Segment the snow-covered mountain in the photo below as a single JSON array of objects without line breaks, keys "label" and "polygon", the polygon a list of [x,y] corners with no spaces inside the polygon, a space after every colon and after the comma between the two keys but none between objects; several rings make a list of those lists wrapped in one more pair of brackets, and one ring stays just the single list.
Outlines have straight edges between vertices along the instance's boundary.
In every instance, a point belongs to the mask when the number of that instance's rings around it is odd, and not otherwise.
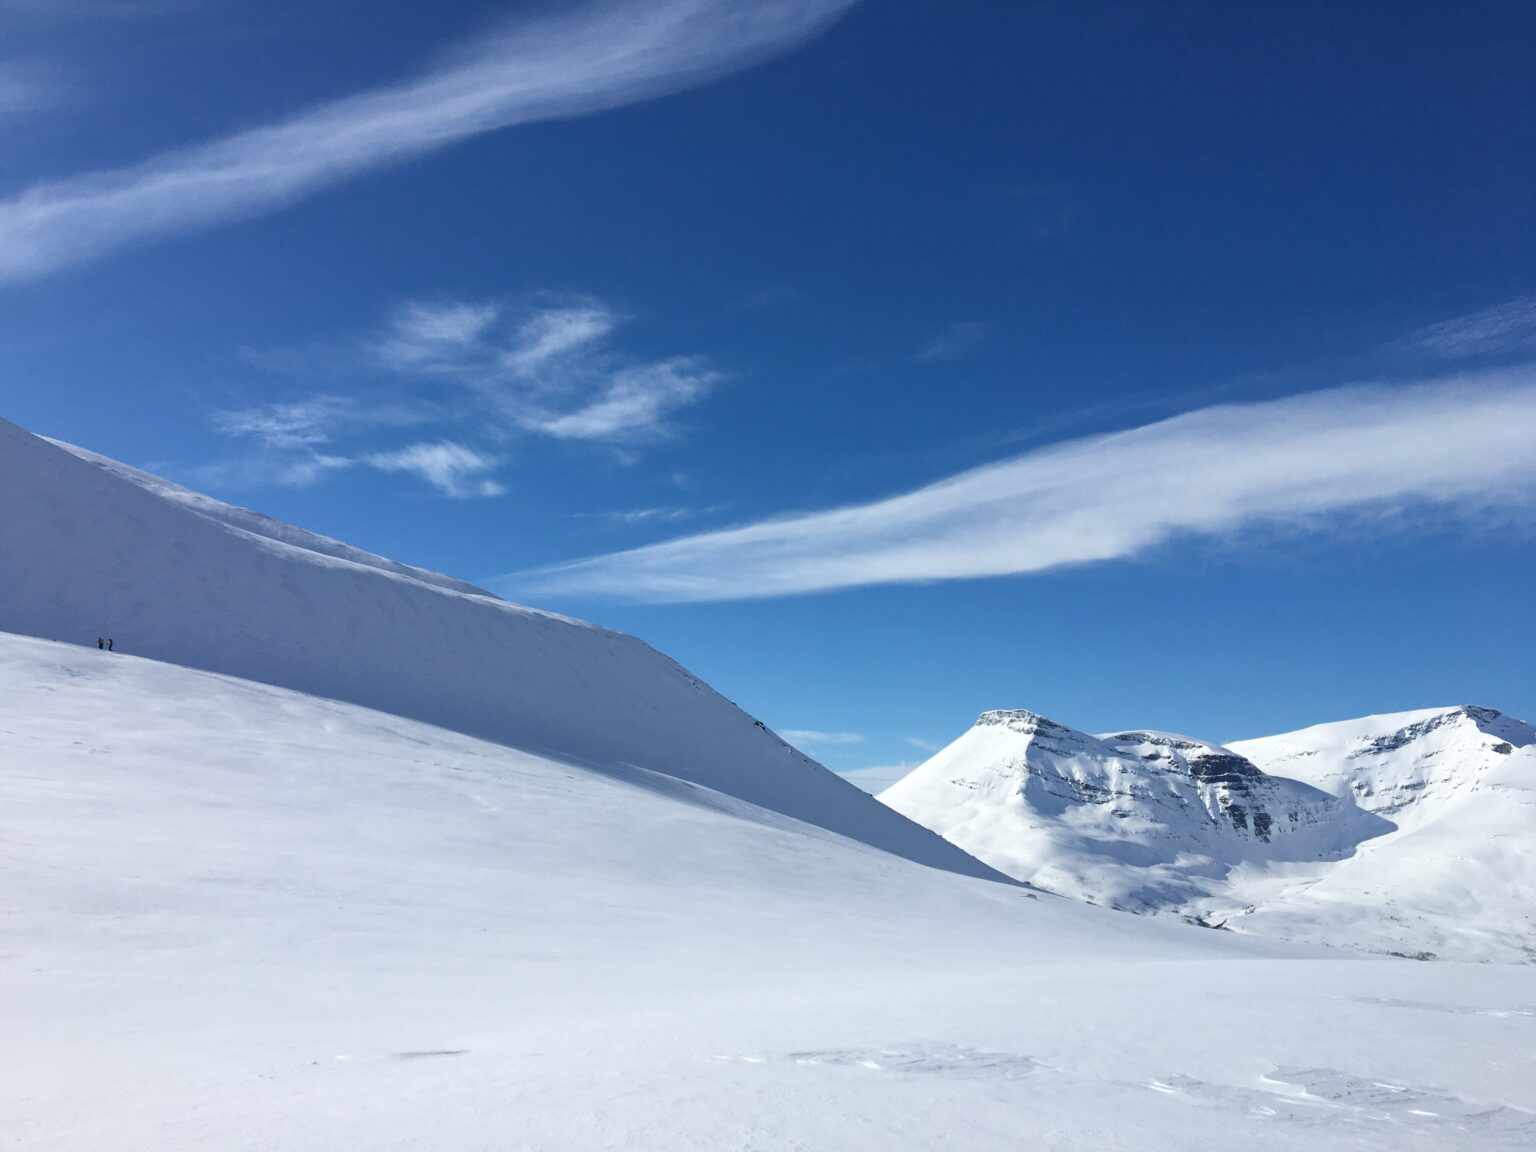
[{"label": "snow-covered mountain", "polygon": [[710,789],[930,865],[974,875],[996,874],[933,834],[906,821],[806,757],[668,658],[633,637],[510,603],[449,577],[414,569],[203,496],[88,452],[57,445],[0,420],[0,630],[94,646],[98,635],[113,638],[117,650],[341,700],[570,761],[660,775],[670,787]]},{"label": "snow-covered mountain", "polygon": [[[1112,912],[1006,885],[955,848],[839,783],[640,641],[496,600],[460,582],[390,562],[0,425],[0,1121],[8,1146],[60,1149],[587,1150],[1050,1148],[1306,1148],[1524,1150],[1536,1139],[1535,969],[1378,962]],[[1101,741],[1108,754],[1156,781],[1127,800],[1150,826],[1179,827],[1180,798],[1212,823],[1194,841],[1213,856],[1308,842],[1332,796],[1255,776],[1220,750],[1149,733]],[[1057,799],[1115,774],[1066,764],[1036,789]]]},{"label": "snow-covered mountain", "polygon": [[1270,772],[1302,780],[1392,821],[1396,830],[1316,875],[1253,872],[1243,903],[1226,920],[1234,928],[1288,938],[1345,943],[1386,952],[1536,962],[1536,727],[1488,708],[1463,706],[1368,717],[1231,745]]},{"label": "snow-covered mountain", "polygon": [[1519,748],[1536,743],[1536,727],[1487,707],[1464,706],[1397,713],[1320,725],[1287,734],[1232,743],[1231,748],[1272,773],[1305,782],[1408,827],[1443,812],[1458,800],[1478,790],[1485,776]]},{"label": "snow-covered mountain", "polygon": [[881,795],[883,801],[1009,874],[1054,892],[1131,911],[1175,914],[1229,929],[1408,955],[1501,960],[1536,960],[1536,780],[1530,768],[1536,729],[1489,709],[1464,707],[1367,718],[1223,747],[1184,737],[1141,731],[1089,736],[1027,712],[986,712],[970,731]]},{"label": "snow-covered mountain", "polygon": [[879,799],[1009,874],[1055,892],[1136,912],[1183,911],[1193,902],[1220,890],[1231,870],[1242,861],[1340,859],[1362,840],[1391,826],[1316,788],[1267,775],[1233,751],[1184,737],[1141,730],[1094,737],[1026,711],[985,712],[967,733],[883,793]]}]

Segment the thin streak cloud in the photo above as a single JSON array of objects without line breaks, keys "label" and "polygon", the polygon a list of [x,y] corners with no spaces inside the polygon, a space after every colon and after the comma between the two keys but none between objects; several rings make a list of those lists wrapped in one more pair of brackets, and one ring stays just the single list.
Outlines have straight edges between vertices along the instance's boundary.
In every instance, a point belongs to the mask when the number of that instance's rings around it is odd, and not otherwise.
[{"label": "thin streak cloud", "polygon": [[326,103],[296,117],[156,157],[135,166],[37,185],[0,203],[0,283],[34,277],[139,242],[269,212],[362,173],[412,159],[470,136],[513,125],[598,112],[690,87],[793,48],[840,16],[854,0],[768,0],[747,5],[729,0],[650,0],[589,5],[570,15],[530,23],[482,40],[414,80]]},{"label": "thin streak cloud", "polygon": [[1433,325],[1422,330],[1409,340],[1409,345],[1448,359],[1509,354],[1527,354],[1536,347],[1536,297],[1526,297]]},{"label": "thin streak cloud", "polygon": [[53,108],[66,102],[70,94],[69,88],[57,71],[33,62],[0,59],[0,123],[11,117],[19,117]]},{"label": "thin streak cloud", "polygon": [[1181,536],[1230,536],[1259,523],[1314,523],[1333,514],[1432,505],[1458,510],[1530,507],[1536,484],[1536,368],[1525,368],[1421,383],[1348,387],[1259,403],[1212,406],[1120,433],[1065,442],[971,470],[905,494],[877,502],[779,518],[501,578],[493,587],[513,596],[588,596],[649,602],[694,602],[786,596],[862,586],[1002,576],[1130,557]]},{"label": "thin streak cloud", "polygon": [[820,745],[831,746],[845,746],[859,744],[864,741],[864,735],[855,732],[837,731],[831,732],[815,730],[787,729],[779,733],[784,739],[799,747]]}]

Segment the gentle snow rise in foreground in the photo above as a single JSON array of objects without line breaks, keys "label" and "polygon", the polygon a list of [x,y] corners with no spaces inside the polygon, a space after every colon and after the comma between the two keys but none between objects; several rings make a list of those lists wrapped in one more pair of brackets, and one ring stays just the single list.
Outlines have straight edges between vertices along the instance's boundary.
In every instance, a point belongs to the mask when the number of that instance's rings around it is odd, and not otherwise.
[{"label": "gentle snow rise in foreground", "polygon": [[881,794],[882,801],[1011,875],[1061,894],[1134,912],[1171,914],[1234,930],[1417,957],[1521,962],[1536,960],[1536,728],[1489,709],[1461,707],[1371,717],[1223,747],[1180,736],[1139,730],[1092,737],[1026,711],[985,713],[966,734]]},{"label": "gentle snow rise in foreground", "polygon": [[0,635],[0,840],[5,856],[0,1112],[10,1141],[50,1149],[725,1149],[1308,1149],[1529,1149],[1536,1141],[1536,980],[1532,968],[1287,955],[1284,946],[1112,912],[925,867],[727,797],[639,770],[594,771],[343,704],[138,658]]}]

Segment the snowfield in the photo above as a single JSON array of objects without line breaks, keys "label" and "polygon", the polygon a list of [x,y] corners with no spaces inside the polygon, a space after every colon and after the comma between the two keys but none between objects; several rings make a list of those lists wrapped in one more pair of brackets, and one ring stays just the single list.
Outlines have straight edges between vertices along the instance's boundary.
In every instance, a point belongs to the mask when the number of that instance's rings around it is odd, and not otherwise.
[{"label": "snowfield", "polygon": [[[1298,1149],[1528,1149],[1536,1144],[1536,966],[1412,963],[1123,914],[1024,888],[828,773],[665,657],[635,639],[536,611],[223,504],[0,423],[0,1139],[8,1146],[60,1150],[687,1150]],[[1158,756],[1163,790],[1138,818],[1167,819],[1169,796],[1194,796],[1223,830],[1198,842],[1226,862],[1246,860],[1257,826],[1250,806],[1239,829],[1231,805],[1260,794],[1296,805],[1295,847],[1312,845],[1356,781],[1258,782],[1212,747],[1139,732],[1116,737],[1115,757]],[[1067,764],[1050,787],[1095,784],[1091,770]],[[1496,771],[1528,772],[1529,756],[1511,750]],[[1359,810],[1365,832],[1389,816]],[[1174,769],[1204,778],[1190,793]]]},{"label": "snowfield", "polygon": [[1528,1149],[1536,1139],[1536,969],[1353,959],[1121,914],[916,864],[729,797],[643,771],[573,765],[333,701],[137,658],[32,639],[0,636],[0,850],[4,855],[0,1131],[26,1149],[909,1149]]}]

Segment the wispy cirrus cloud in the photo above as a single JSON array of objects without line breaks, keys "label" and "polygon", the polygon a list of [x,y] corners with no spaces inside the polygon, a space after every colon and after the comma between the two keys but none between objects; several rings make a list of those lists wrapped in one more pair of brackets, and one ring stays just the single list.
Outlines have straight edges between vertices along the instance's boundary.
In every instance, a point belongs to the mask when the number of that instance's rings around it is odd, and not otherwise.
[{"label": "wispy cirrus cloud", "polygon": [[211,419],[214,430],[226,436],[253,439],[266,447],[280,449],[302,449],[330,443],[340,436],[353,434],[362,429],[386,427],[412,427],[432,419],[432,412],[427,408],[398,405],[366,405],[352,397],[321,393],[294,401],[270,403],[215,412]]},{"label": "wispy cirrus cloud", "polygon": [[381,364],[399,371],[414,372],[457,372],[479,347],[486,330],[497,320],[501,309],[492,303],[410,301],[399,306],[389,319],[387,331],[374,345],[373,354]]},{"label": "wispy cirrus cloud", "polygon": [[728,502],[704,506],[680,505],[653,506],[588,513],[579,513],[580,518],[599,519],[627,525],[675,523],[720,513],[730,507]]},{"label": "wispy cirrus cloud", "polygon": [[721,377],[700,358],[686,357],[619,370],[610,375],[598,393],[575,410],[559,414],[529,414],[522,425],[559,439],[622,442],[653,438],[666,434],[670,414],[704,397]]},{"label": "wispy cirrus cloud", "polygon": [[167,470],[178,472],[183,479],[196,485],[214,488],[225,487],[237,489],[270,488],[305,488],[329,475],[353,468],[357,463],[356,459],[310,448],[273,454],[243,454],[219,460],[181,467],[167,466]]},{"label": "wispy cirrus cloud", "polygon": [[684,506],[653,506],[640,508],[625,509],[593,514],[582,514],[625,524],[673,523],[690,518],[697,514],[694,509]]},{"label": "wispy cirrus cloud", "polygon": [[1536,351],[1536,296],[1528,296],[1423,328],[1406,342],[1408,346],[1448,359],[1527,354]]},{"label": "wispy cirrus cloud", "polygon": [[[674,436],[676,413],[706,396],[723,375],[701,357],[685,356],[654,360],[636,359],[616,349],[611,337],[628,319],[594,297],[568,297],[513,304],[496,301],[407,301],[390,310],[380,330],[352,349],[352,371],[369,376],[366,396],[327,391],[295,399],[216,411],[210,419],[216,433],[252,443],[264,451],[265,461],[229,462],[226,479],[296,484],[311,483],[355,465],[414,475],[450,497],[496,496],[506,489],[491,473],[506,461],[505,444],[522,435],[605,445],[631,456],[638,447]],[[336,448],[388,430],[431,428],[434,438],[404,446]],[[325,348],[317,353],[327,375],[345,375],[344,355]],[[415,399],[380,399],[390,391],[377,377],[382,369]],[[302,371],[302,357],[278,357],[287,372]],[[633,519],[662,519],[659,509],[636,514]]]},{"label": "wispy cirrus cloud", "polygon": [[854,0],[768,0],[751,4],[728,0],[609,0],[483,37],[412,80],[322,104],[297,116],[121,168],[34,186],[0,203],[0,282],[30,278],[134,244],[270,212],[359,174],[411,160],[464,138],[509,126],[597,112],[683,89],[789,50],[839,17]]},{"label": "wispy cirrus cloud", "polygon": [[402,472],[414,474],[447,496],[458,498],[499,496],[505,493],[506,487],[489,475],[502,463],[498,458],[451,441],[420,443],[387,452],[369,454],[363,459],[369,466],[388,472]]},{"label": "wispy cirrus cloud", "polygon": [[953,322],[926,343],[917,354],[917,359],[933,362],[952,361],[962,359],[979,349],[986,337],[988,329],[986,324],[976,321]]},{"label": "wispy cirrus cloud", "polygon": [[882,765],[839,771],[838,775],[868,793],[877,795],[907,775],[918,766],[916,762],[904,762],[887,765]]},{"label": "wispy cirrus cloud", "polygon": [[1063,442],[972,470],[885,500],[806,514],[790,515],[502,578],[494,585],[516,596],[594,596],[653,602],[696,602],[792,595],[852,587],[1021,574],[1133,556],[1182,536],[1232,536],[1260,523],[1316,523],[1342,513],[1431,506],[1453,510],[1530,509],[1536,489],[1536,366],[1425,382],[1339,388],[1267,402],[1213,406],[1118,433]]},{"label": "wispy cirrus cloud", "polygon": [[406,376],[426,377],[454,387],[475,400],[480,418],[500,434],[531,433],[562,439],[631,445],[664,438],[672,432],[670,419],[677,411],[703,398],[722,377],[702,356],[680,356],[657,360],[636,360],[617,351],[609,339],[628,319],[596,298],[582,297],[515,307],[487,302],[411,302],[396,310],[372,350],[379,365]]},{"label": "wispy cirrus cloud", "polygon": [[796,729],[786,729],[779,733],[783,738],[798,747],[831,746],[847,746],[860,744],[865,740],[861,733],[842,731],[827,731]]},{"label": "wispy cirrus cloud", "polygon": [[33,61],[0,59],[0,126],[9,118],[23,116],[56,107],[68,101],[71,91],[70,86],[57,70]]}]

